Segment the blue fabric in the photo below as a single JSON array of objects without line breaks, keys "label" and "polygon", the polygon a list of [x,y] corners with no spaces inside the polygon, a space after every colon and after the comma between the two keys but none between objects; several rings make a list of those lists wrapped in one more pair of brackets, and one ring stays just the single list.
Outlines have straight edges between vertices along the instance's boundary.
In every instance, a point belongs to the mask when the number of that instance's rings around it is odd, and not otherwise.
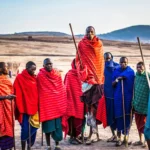
[{"label": "blue fabric", "polygon": [[[29,115],[25,114],[23,114],[23,120],[21,124],[20,123],[21,127],[21,141],[27,141],[28,145],[29,143]],[[30,133],[31,137],[31,146],[34,144],[36,137],[37,128],[36,128],[31,125],[30,126],[30,131],[31,135]]]},{"label": "blue fabric", "polygon": [[105,98],[106,102],[106,107],[107,121],[107,125],[110,126],[114,131],[116,129],[116,125],[114,113],[114,100],[109,98]]},{"label": "blue fabric", "polygon": [[109,61],[105,62],[105,66],[104,73],[105,77],[104,88],[104,94],[106,98],[112,98],[113,100],[114,96],[114,91],[112,90],[114,90],[112,86],[112,76],[115,69],[119,67],[119,64],[114,62],[112,59],[111,61]]},{"label": "blue fabric", "polygon": [[[123,79],[124,91],[124,101],[125,107],[126,123],[126,128],[129,128],[130,121],[130,117],[128,117],[127,118],[128,114],[130,116],[131,110],[131,105],[133,94],[134,79],[135,75],[133,69],[132,70],[129,66],[124,70],[120,67],[115,70],[113,74],[113,80],[114,82],[117,77],[125,77],[124,81]],[[120,118],[123,122],[123,111],[122,94],[122,90],[121,81],[119,81],[114,88],[114,104],[115,114],[115,118],[116,120]],[[124,130],[124,123],[123,123],[119,121],[117,124],[117,130],[122,131],[120,130]]]},{"label": "blue fabric", "polygon": [[107,125],[111,127],[111,128],[115,130],[116,128],[114,113],[114,90],[112,84],[112,76],[114,71],[118,66],[119,68],[119,64],[114,62],[112,59],[111,61],[109,61],[105,62],[105,68],[104,73],[105,77],[104,88],[104,93],[106,102],[106,106],[107,120]]},{"label": "blue fabric", "polygon": [[150,92],[149,90],[149,94],[148,107],[148,111],[146,121],[144,132],[144,135],[146,140],[150,140]]},{"label": "blue fabric", "polygon": [[[123,134],[125,134],[124,129],[124,121],[123,117],[119,117],[121,118],[116,118],[116,122],[115,120],[116,124],[117,131],[119,131]],[[128,135],[130,126],[130,115],[126,115],[125,117],[126,129],[126,135]]]}]

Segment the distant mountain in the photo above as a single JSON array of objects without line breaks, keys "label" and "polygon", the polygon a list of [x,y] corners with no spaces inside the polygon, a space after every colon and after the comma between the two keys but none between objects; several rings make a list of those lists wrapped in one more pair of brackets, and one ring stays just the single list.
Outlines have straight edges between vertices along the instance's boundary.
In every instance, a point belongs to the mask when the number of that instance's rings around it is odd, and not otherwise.
[{"label": "distant mountain", "polygon": [[112,40],[119,41],[126,41],[135,42],[137,41],[137,37],[140,37],[141,41],[147,43],[145,42],[150,43],[150,25],[136,25],[138,26],[133,26],[118,30],[108,33],[104,34],[99,34],[98,36],[102,39]]},{"label": "distant mountain", "polygon": [[[137,26],[133,26],[118,30],[114,31],[104,34],[98,34],[97,36],[101,39],[111,40],[118,41],[123,41],[136,42],[137,40],[137,36],[139,36],[142,42],[146,43],[150,43],[150,25],[135,25]],[[67,36],[71,36],[71,35],[61,32],[45,31],[41,32],[43,31],[37,32],[39,31],[35,32],[37,31],[33,32],[23,32],[11,34],[0,34],[0,36],[4,36],[5,37],[13,35],[28,36],[62,36],[60,37]],[[81,37],[85,36],[82,34],[78,34],[80,35],[76,35],[76,36],[81,38]]]},{"label": "distant mountain", "polygon": [[49,31],[42,31],[38,32],[34,31],[36,32],[23,32],[13,34],[16,35],[29,36],[70,36],[68,34],[61,32],[55,32],[51,31],[53,32]]}]

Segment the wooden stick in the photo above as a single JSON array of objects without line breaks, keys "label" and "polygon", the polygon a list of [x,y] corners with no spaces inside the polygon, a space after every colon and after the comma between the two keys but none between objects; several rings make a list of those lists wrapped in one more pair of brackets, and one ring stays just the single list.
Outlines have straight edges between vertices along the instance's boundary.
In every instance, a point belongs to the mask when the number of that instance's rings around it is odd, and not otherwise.
[{"label": "wooden stick", "polygon": [[150,82],[149,78],[148,73],[146,70],[145,60],[143,54],[141,45],[140,40],[140,39],[141,38],[137,37],[138,42],[141,55],[143,63],[144,63],[144,65],[146,76],[149,88],[150,90]]},{"label": "wooden stick", "polygon": [[124,123],[124,127],[125,141],[125,145],[127,148],[128,144],[126,140],[126,123],[125,116],[126,118],[125,113],[125,109],[124,96],[124,88],[123,79],[121,80],[122,92],[122,97],[123,111],[123,117]]},{"label": "wooden stick", "polygon": [[31,130],[30,119],[31,115],[29,118],[29,150],[31,150]]},{"label": "wooden stick", "polygon": [[41,123],[41,135],[42,133],[41,142],[42,147],[43,145],[43,128]]},{"label": "wooden stick", "polygon": [[78,53],[78,49],[76,43],[75,38],[72,27],[71,23],[69,23],[70,28],[72,35],[72,36],[74,43],[77,55],[78,55],[79,60],[81,68],[83,68],[82,62],[80,56],[79,51]]},{"label": "wooden stick", "polygon": [[14,144],[14,150],[16,150],[15,139],[14,124],[14,113],[12,99],[11,101],[11,105],[12,117],[12,126],[13,132]]}]

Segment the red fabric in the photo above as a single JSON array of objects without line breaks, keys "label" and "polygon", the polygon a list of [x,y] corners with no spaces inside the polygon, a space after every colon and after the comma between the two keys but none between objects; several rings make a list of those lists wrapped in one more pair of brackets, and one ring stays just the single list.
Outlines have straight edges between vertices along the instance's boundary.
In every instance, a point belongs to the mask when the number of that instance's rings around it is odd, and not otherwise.
[{"label": "red fabric", "polygon": [[18,74],[14,82],[14,89],[16,97],[15,99],[16,107],[16,118],[21,124],[22,120],[23,113],[25,113],[29,115],[34,115],[38,110],[38,96],[37,83],[36,76],[32,76],[26,71],[28,70],[23,70],[21,74]]},{"label": "red fabric", "polygon": [[76,118],[83,119],[84,117],[83,113],[84,111],[84,104],[85,103],[81,102],[80,97],[82,95],[81,86],[81,81],[80,81],[78,76],[77,71],[74,66],[73,63],[75,62],[72,62],[72,69],[67,72],[69,73],[67,73],[64,81],[65,83],[67,94],[67,116],[70,117],[71,117],[71,116]]},{"label": "red fabric", "polygon": [[68,125],[68,118],[70,117],[74,117],[79,119],[83,119],[84,117],[84,103],[80,101],[80,96],[82,95],[81,86],[81,81],[79,79],[77,71],[75,68],[75,60],[73,60],[72,65],[72,69],[68,71],[68,73],[66,74],[64,82],[66,87],[67,95],[67,113],[65,117],[65,118],[62,119],[63,125],[63,129],[67,134],[69,126]]},{"label": "red fabric", "polygon": [[82,64],[84,68],[81,68],[81,65],[77,54],[76,56],[76,60],[77,68],[79,72],[81,80],[90,84],[103,84],[104,82],[104,65],[103,48],[102,43],[96,36],[92,39],[94,40],[89,40],[86,36],[79,42],[78,49],[78,50]]},{"label": "red fabric", "polygon": [[40,121],[42,122],[54,119],[61,117],[66,114],[67,102],[66,91],[60,74],[58,71],[53,69],[51,72],[47,72],[44,68],[41,68],[37,78],[38,82],[39,99],[40,107],[40,113],[39,111],[40,117]]},{"label": "red fabric", "polygon": [[105,97],[104,96],[99,100],[98,109],[97,107],[97,112],[96,119],[103,123],[103,127],[106,128],[107,126],[107,121],[106,110],[106,106]]},{"label": "red fabric", "polygon": [[138,133],[144,133],[144,129],[146,121],[146,115],[135,113],[135,119],[138,131],[140,132]]},{"label": "red fabric", "polygon": [[[0,137],[4,136],[8,136],[13,137],[13,130],[14,122],[12,120],[14,119],[11,117],[15,115],[11,113],[14,113],[14,102],[9,100],[1,100],[0,103]],[[13,88],[12,84],[7,77],[8,76],[2,75],[0,77],[0,96],[4,96],[8,95],[13,94]]]}]

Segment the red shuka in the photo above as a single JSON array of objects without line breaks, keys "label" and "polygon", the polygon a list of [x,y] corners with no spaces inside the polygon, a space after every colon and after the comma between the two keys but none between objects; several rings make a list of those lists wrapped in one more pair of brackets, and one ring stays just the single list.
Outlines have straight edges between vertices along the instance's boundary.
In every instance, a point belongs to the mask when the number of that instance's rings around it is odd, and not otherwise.
[{"label": "red shuka", "polygon": [[104,65],[103,48],[102,43],[96,36],[91,40],[90,40],[85,36],[79,43],[78,48],[78,52],[80,56],[80,58],[82,62],[82,68],[78,57],[78,55],[76,55],[76,62],[77,68],[79,72],[81,80],[90,84],[103,84],[104,82]]},{"label": "red shuka", "polygon": [[104,95],[103,95],[101,99],[100,98],[97,110],[96,119],[103,123],[103,127],[106,128],[107,126],[107,121],[106,108],[106,103]]},{"label": "red shuka", "polygon": [[16,97],[15,99],[16,105],[16,118],[21,124],[22,120],[22,116],[24,112],[25,113],[29,115],[34,115],[38,110],[38,96],[37,83],[36,76],[32,76],[28,73],[26,69],[24,70],[23,70],[21,74],[18,74],[14,82],[14,89]]},{"label": "red shuka", "polygon": [[[10,100],[1,100],[0,103],[0,137],[4,136],[8,136],[13,137],[13,123],[14,125],[13,121],[15,119],[11,117],[14,116],[14,101],[11,102]],[[8,95],[13,94],[13,88],[12,84],[9,80],[6,75],[1,75],[0,78],[0,96],[4,96]]]},{"label": "red shuka", "polygon": [[66,75],[65,80],[64,80],[67,92],[67,116],[72,116],[76,118],[83,119],[84,117],[83,113],[84,111],[84,103],[80,101],[80,96],[82,95],[81,86],[81,81],[79,79],[77,71],[75,68],[74,62],[75,60],[72,63],[72,69],[68,71],[68,73]]},{"label": "red shuka", "polygon": [[52,69],[52,71],[48,72],[43,68],[41,68],[39,73],[37,77],[38,83],[39,100],[40,106],[40,112],[39,110],[40,117],[40,121],[42,122],[55,119],[60,117],[66,114],[67,103],[66,92],[62,79],[60,73],[56,70]]}]

